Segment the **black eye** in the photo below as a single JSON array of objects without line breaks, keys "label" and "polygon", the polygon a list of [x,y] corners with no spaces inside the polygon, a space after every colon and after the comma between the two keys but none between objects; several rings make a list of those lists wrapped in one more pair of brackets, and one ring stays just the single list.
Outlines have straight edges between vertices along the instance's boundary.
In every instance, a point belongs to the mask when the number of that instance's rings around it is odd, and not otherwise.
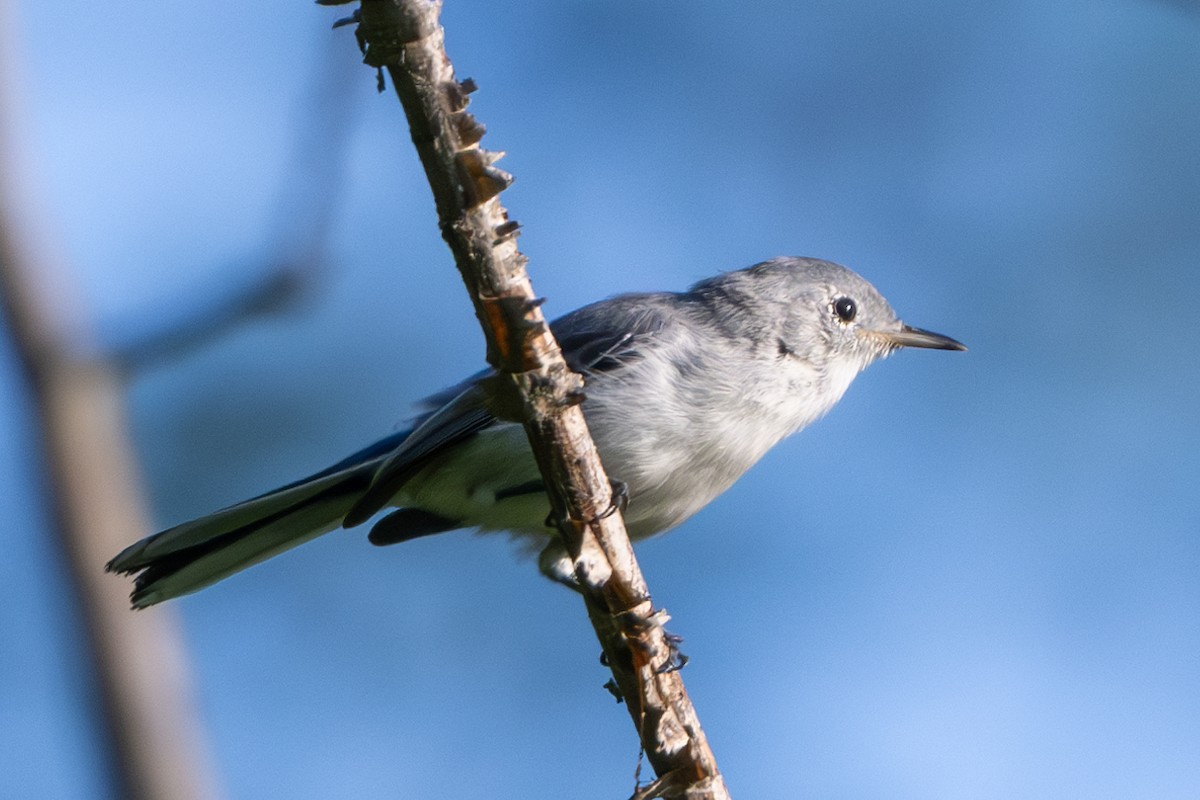
[{"label": "black eye", "polygon": [[857,313],[857,306],[854,300],[848,297],[841,297],[834,301],[833,308],[837,316],[844,322],[851,322],[855,317]]}]

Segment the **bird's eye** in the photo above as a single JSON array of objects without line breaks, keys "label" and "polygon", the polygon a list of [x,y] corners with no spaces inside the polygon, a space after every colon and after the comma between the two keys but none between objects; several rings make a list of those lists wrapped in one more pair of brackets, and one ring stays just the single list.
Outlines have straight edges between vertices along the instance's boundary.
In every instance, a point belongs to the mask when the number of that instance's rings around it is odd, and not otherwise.
[{"label": "bird's eye", "polygon": [[833,309],[836,315],[844,322],[849,322],[853,321],[857,313],[857,305],[854,300],[848,297],[842,297],[835,300],[833,304]]}]

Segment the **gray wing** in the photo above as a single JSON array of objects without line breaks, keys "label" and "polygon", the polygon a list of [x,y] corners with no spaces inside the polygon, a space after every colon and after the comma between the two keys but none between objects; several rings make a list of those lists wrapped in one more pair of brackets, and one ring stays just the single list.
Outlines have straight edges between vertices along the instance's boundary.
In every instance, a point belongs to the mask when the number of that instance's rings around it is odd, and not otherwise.
[{"label": "gray wing", "polygon": [[[440,406],[419,420],[412,432],[379,467],[365,493],[357,500],[343,519],[343,527],[355,527],[386,507],[400,489],[435,457],[498,422],[487,408],[485,382],[496,373],[486,369],[461,384],[425,399],[425,407]],[[663,331],[670,319],[669,308],[676,296],[667,294],[626,295],[587,306],[550,323],[570,367],[586,376],[616,370],[638,358],[639,347]]]},{"label": "gray wing", "polygon": [[675,296],[666,294],[640,295],[625,295],[582,308],[552,323],[551,327],[569,366],[583,375],[611,372],[638,358],[639,349],[664,330],[669,320],[668,308]]},{"label": "gray wing", "polygon": [[440,453],[467,439],[496,422],[496,418],[486,408],[482,379],[461,392],[449,402],[425,417],[412,432],[379,467],[365,492],[353,505],[342,520],[343,527],[353,527],[360,524],[388,505],[390,500],[403,485]]}]

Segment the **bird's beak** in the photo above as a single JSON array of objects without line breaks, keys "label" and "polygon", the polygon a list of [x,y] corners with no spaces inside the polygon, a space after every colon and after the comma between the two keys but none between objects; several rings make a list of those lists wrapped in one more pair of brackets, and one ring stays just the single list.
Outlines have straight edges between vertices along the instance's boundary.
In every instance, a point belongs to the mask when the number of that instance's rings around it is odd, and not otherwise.
[{"label": "bird's beak", "polygon": [[967,347],[961,343],[947,336],[906,325],[902,325],[899,331],[875,331],[875,335],[887,342],[891,347],[914,347],[945,350],[966,351]]}]

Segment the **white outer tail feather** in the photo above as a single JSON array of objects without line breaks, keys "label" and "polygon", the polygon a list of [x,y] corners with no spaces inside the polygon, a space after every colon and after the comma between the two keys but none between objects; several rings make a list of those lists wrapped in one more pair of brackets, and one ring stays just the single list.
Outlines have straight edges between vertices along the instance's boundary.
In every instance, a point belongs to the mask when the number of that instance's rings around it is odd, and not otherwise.
[{"label": "white outer tail feather", "polygon": [[[109,571],[130,573],[146,570],[137,580],[131,599],[134,608],[141,608],[197,591],[237,572],[340,527],[342,518],[365,487],[371,473],[359,467],[319,478],[282,489],[171,528],[127,548],[108,564]],[[168,565],[172,558],[182,559],[181,565],[174,568]],[[195,556],[189,559],[188,550],[195,550]],[[228,544],[220,544],[223,538],[229,538]]]}]

